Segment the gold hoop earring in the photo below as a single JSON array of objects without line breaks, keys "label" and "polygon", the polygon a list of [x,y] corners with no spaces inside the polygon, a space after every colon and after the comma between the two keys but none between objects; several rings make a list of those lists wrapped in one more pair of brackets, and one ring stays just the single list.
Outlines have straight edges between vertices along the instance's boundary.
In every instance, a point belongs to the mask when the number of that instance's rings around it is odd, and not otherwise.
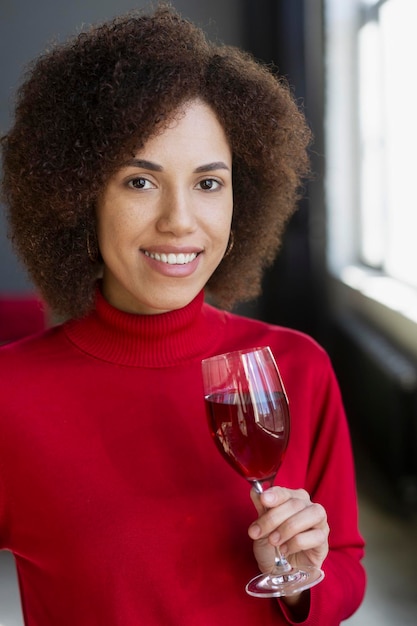
[{"label": "gold hoop earring", "polygon": [[224,255],[223,258],[225,258],[229,256],[233,248],[234,244],[234,234],[232,229],[230,232],[228,244]]},{"label": "gold hoop earring", "polygon": [[87,230],[86,237],[86,244],[88,257],[91,262],[92,263],[96,263],[98,259],[97,242],[95,239],[94,247],[95,249],[93,250],[91,245],[90,238],[90,234]]}]

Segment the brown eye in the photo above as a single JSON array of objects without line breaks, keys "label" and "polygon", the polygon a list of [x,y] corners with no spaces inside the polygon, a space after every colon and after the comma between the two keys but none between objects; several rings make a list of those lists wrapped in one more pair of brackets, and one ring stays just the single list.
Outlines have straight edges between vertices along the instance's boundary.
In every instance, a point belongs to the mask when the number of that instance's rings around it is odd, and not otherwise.
[{"label": "brown eye", "polygon": [[202,180],[199,184],[202,190],[207,191],[212,191],[217,189],[220,185],[220,184],[217,180],[213,179],[209,178],[211,179],[206,179]]},{"label": "brown eye", "polygon": [[151,187],[151,183],[145,178],[141,177],[138,177],[131,179],[128,183],[129,186],[135,189],[144,189],[149,188]]}]

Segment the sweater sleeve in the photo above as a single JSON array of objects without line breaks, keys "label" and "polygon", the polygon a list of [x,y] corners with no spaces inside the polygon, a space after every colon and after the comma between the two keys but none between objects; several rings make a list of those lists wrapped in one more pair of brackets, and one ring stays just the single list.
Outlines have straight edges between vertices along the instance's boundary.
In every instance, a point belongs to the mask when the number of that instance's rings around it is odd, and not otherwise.
[{"label": "sweater sleeve", "polygon": [[3,362],[1,358],[1,350],[0,352],[0,395],[2,398],[2,402],[0,406],[0,549],[4,549],[5,545],[5,525],[6,507],[5,484],[4,454],[5,436],[3,421],[3,416],[5,400],[8,396],[4,394],[3,384],[4,378],[4,371]]},{"label": "sweater sleeve", "polygon": [[[338,385],[328,357],[324,355],[325,363],[320,379],[314,385],[311,443],[311,452],[307,472],[305,488],[310,494],[312,501],[321,503],[326,509],[330,528],[329,543],[329,553],[323,564],[326,579],[310,590],[310,609],[307,619],[302,623],[306,626],[335,626],[355,612],[363,598],[366,583],[365,572],[361,562],[364,552],[364,542],[358,530],[358,512],[354,466],[349,431]],[[301,623],[292,621],[290,610],[283,602],[279,601],[283,613],[289,624]]]}]

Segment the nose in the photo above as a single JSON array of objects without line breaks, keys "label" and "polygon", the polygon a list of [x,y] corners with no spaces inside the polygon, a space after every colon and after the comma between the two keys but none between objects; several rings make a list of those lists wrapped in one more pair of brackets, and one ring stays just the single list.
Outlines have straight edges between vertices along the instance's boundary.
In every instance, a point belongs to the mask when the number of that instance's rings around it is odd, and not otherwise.
[{"label": "nose", "polygon": [[192,193],[178,188],[171,188],[162,196],[157,223],[158,230],[162,232],[172,233],[176,236],[183,236],[193,232],[196,228],[196,218],[195,211],[191,196]]}]

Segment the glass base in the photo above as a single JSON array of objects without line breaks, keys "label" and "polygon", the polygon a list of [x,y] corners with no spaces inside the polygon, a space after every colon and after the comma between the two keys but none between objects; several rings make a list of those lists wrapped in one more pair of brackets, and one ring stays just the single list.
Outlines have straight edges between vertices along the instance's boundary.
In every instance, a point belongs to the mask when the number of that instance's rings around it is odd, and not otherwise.
[{"label": "glass base", "polygon": [[246,586],[246,591],[249,595],[257,597],[277,597],[294,595],[314,586],[323,580],[324,576],[324,572],[320,569],[310,566],[304,566],[301,570],[294,569],[283,575],[263,574],[257,576],[250,581]]}]

